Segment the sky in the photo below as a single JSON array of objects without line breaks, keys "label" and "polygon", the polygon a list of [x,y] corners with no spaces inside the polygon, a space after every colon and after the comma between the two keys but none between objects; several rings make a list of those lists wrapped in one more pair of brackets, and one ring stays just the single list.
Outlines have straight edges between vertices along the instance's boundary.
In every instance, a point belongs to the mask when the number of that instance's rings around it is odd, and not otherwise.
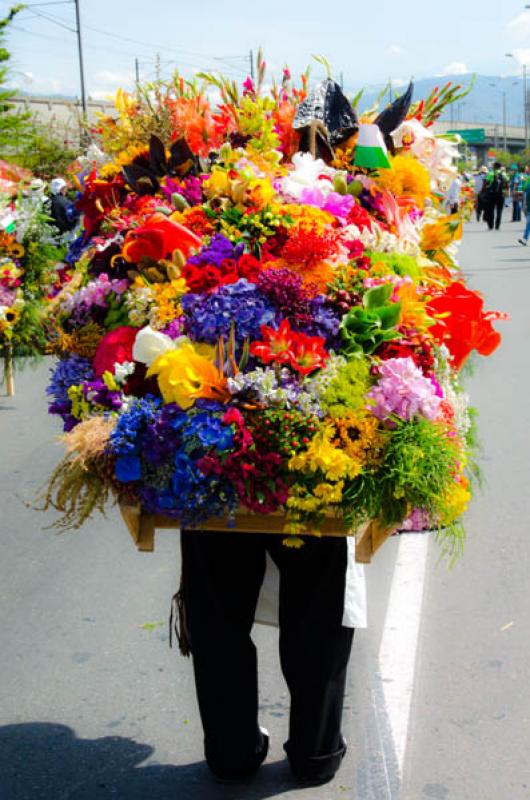
[{"label": "sky", "polygon": [[[391,77],[395,86],[403,85],[411,78],[474,72],[489,75],[520,75],[523,63],[530,64],[530,11],[524,3],[511,0],[422,0],[367,2],[336,0],[332,3],[310,0],[266,0],[262,2],[229,0],[80,0],[87,92],[93,99],[106,99],[119,87],[132,88],[137,57],[141,81],[156,77],[156,59],[159,54],[162,76],[168,76],[177,65],[186,78],[201,70],[220,70],[242,81],[249,70],[249,52],[263,46],[270,74],[280,75],[283,64],[288,63],[295,75],[311,63],[314,78],[323,74],[323,69],[312,60],[312,54],[323,54],[330,62],[336,79],[342,72],[347,90],[384,83]],[[31,94],[58,93],[79,96],[79,76],[74,1],[28,0],[27,8],[16,17],[8,31],[7,46],[12,54],[12,84]],[[14,3],[0,0],[0,14],[4,15]]]}]

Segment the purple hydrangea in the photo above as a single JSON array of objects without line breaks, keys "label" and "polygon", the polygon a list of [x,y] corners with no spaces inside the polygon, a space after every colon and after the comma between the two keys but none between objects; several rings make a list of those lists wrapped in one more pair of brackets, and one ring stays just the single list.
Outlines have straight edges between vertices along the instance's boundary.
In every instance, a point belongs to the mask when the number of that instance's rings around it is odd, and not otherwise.
[{"label": "purple hydrangea", "polygon": [[368,392],[369,408],[375,416],[382,420],[391,420],[392,416],[396,416],[404,420],[409,420],[417,414],[431,420],[437,416],[441,400],[439,386],[430,379],[424,376],[411,357],[386,359],[379,366],[380,377],[375,386]]},{"label": "purple hydrangea", "polygon": [[186,315],[186,331],[193,340],[215,344],[220,336],[227,338],[230,332],[231,324],[235,324],[235,332],[237,340],[260,338],[262,325],[268,325],[275,321],[275,312],[265,297],[256,286],[245,279],[240,279],[235,283],[219,287],[209,295],[187,294],[182,297],[181,303]]},{"label": "purple hydrangea", "polygon": [[325,295],[319,295],[311,301],[308,315],[304,318],[296,321],[294,327],[299,331],[311,336],[318,336],[324,338],[326,349],[332,349],[338,352],[341,345],[341,340],[339,334],[339,328],[341,317],[334,308],[329,305]]}]

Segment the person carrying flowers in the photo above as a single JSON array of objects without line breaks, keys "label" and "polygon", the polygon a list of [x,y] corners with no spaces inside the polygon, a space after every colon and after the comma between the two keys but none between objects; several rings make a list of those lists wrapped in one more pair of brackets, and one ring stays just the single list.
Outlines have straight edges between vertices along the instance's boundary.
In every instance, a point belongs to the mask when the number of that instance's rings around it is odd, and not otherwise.
[{"label": "person carrying flowers", "polygon": [[[364,581],[351,532],[378,529],[386,536],[399,526],[440,528],[439,538],[452,558],[460,552],[464,535],[460,520],[472,493],[474,425],[457,373],[473,350],[489,355],[501,339],[491,324],[503,315],[485,310],[481,296],[466,286],[455,260],[462,219],[442,211],[443,197],[454,178],[455,144],[435,137],[430,124],[458,91],[448,84],[420,103],[412,103],[412,86],[389,107],[360,116],[330,76],[309,93],[306,75],[295,89],[288,69],[268,97],[261,93],[265,64],[260,60],[257,85],[248,78],[241,93],[235,83],[207,74],[190,83],[178,75],[169,85],[117,97],[118,120],[100,120],[101,147],[80,177],[78,208],[83,214],[83,234],[71,244],[66,261],[74,266],[70,280],[49,305],[50,348],[59,357],[48,388],[50,412],[62,417],[67,454],[50,479],[47,502],[63,512],[62,525],[76,527],[115,495],[125,518],[180,527],[182,548],[179,642],[183,651],[191,652],[208,766],[220,780],[242,780],[254,774],[267,755],[268,735],[258,724],[258,657],[250,635],[267,563],[274,563],[279,573],[280,658],[292,701],[285,752],[297,781],[319,785],[333,778],[346,752],[341,723],[347,667],[355,628],[365,625]],[[222,94],[215,109],[209,99],[211,84]]]}]

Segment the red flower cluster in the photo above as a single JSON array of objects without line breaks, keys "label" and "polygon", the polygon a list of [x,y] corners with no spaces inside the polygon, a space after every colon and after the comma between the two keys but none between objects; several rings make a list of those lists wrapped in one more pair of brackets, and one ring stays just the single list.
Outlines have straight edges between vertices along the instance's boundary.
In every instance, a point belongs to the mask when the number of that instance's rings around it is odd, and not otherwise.
[{"label": "red flower cluster", "polygon": [[359,203],[355,203],[349,211],[347,219],[347,224],[356,226],[361,231],[365,229],[372,230],[372,220],[370,215],[367,210],[362,207]]},{"label": "red flower cluster", "polygon": [[267,326],[260,326],[263,340],[251,343],[249,351],[267,365],[273,362],[280,364],[287,364],[302,375],[306,375],[323,366],[330,355],[323,347],[325,339],[317,336],[311,336],[293,331],[288,320],[284,319],[277,330]]},{"label": "red flower cluster", "polygon": [[204,474],[222,474],[232,482],[239,496],[241,504],[253,512],[266,514],[274,512],[288,500],[288,486],[284,479],[278,474],[283,462],[282,456],[278,452],[273,452],[260,440],[255,440],[250,430],[246,427],[244,418],[236,408],[230,408],[223,417],[224,424],[232,424],[235,428],[233,443],[233,451],[221,461],[218,455],[214,453],[204,457],[197,462],[199,467]]},{"label": "red flower cluster", "polygon": [[445,344],[451,353],[454,368],[458,371],[474,348],[482,355],[490,355],[497,347],[501,340],[500,334],[492,327],[492,320],[508,319],[508,315],[498,312],[485,312],[483,300],[477,292],[470,290],[461,282],[454,282],[443,292],[434,297],[426,306],[429,315],[437,321],[429,329],[429,333],[441,343]]},{"label": "red flower cluster", "polygon": [[260,269],[260,262],[253,256],[249,254],[243,254],[238,260],[232,259],[224,259],[219,266],[214,264],[196,265],[189,263],[182,269],[182,274],[190,291],[196,293],[211,291],[219,286],[237,282],[242,277],[252,283],[256,283]]}]

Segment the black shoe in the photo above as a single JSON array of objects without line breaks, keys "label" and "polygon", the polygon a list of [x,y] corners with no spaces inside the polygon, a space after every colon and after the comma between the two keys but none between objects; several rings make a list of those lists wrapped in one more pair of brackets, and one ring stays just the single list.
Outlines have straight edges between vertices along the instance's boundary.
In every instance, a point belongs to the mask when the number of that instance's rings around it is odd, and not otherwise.
[{"label": "black shoe", "polygon": [[518,239],[518,241],[521,245],[526,246],[527,246],[527,241],[521,238],[522,239]]},{"label": "black shoe", "polygon": [[269,732],[264,728],[260,726],[259,730],[260,734],[260,739],[256,748],[256,754],[253,765],[240,771],[223,771],[218,769],[210,764],[208,765],[213,778],[216,782],[226,784],[244,782],[250,780],[257,772],[259,768],[267,756],[269,748]]}]

